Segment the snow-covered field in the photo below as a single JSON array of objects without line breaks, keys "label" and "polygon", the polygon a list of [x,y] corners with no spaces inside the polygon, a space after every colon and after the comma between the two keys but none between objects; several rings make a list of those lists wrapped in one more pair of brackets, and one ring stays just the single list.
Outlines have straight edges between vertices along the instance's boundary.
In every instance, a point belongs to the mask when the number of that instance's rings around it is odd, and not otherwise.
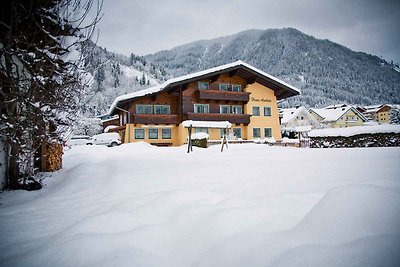
[{"label": "snow-covered field", "polygon": [[5,192],[0,195],[0,266],[149,266],[166,267],[201,266],[373,266],[400,266],[400,148],[326,149],[305,149],[270,147],[254,144],[232,145],[221,154],[219,145],[205,149],[194,148],[194,153],[186,154],[186,147],[158,148],[140,143],[111,148],[96,146],[74,147],[64,154],[64,169],[45,178],[45,188],[35,192]]}]

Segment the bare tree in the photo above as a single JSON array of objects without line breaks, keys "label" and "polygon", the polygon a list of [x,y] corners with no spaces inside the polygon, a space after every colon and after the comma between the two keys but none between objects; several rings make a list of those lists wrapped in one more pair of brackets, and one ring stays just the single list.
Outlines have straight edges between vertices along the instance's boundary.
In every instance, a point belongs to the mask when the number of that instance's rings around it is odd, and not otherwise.
[{"label": "bare tree", "polygon": [[83,69],[83,59],[80,52],[81,46],[94,35],[95,26],[99,20],[102,0],[11,0],[3,2],[0,14],[0,107],[1,112],[0,137],[4,143],[8,154],[7,179],[7,187],[11,189],[29,189],[31,183],[38,184],[34,179],[34,155],[42,142],[60,139],[63,131],[74,119],[86,81],[86,75]]}]

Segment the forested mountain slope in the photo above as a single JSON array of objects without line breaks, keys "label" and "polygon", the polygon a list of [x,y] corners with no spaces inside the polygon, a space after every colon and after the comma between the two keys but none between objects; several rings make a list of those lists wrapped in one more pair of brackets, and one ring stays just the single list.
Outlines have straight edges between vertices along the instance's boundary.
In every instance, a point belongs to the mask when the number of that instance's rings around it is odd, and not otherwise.
[{"label": "forested mountain slope", "polygon": [[291,98],[283,102],[282,106],[304,105],[318,107],[341,102],[345,102],[353,104],[400,103],[400,75],[398,67],[383,60],[379,57],[360,52],[355,52],[343,46],[328,40],[321,40],[305,34],[295,29],[289,28],[285,29],[249,30],[234,35],[208,40],[202,40],[187,44],[146,56],[147,61],[162,67],[174,76],[178,76],[189,73],[232,62],[240,59],[301,89],[303,95]]}]

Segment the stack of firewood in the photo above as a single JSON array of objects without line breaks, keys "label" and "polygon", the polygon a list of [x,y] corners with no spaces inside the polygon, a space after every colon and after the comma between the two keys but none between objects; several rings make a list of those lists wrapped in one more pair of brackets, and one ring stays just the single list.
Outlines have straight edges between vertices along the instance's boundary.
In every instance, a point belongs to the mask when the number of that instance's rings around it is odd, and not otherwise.
[{"label": "stack of firewood", "polygon": [[58,170],[62,168],[62,162],[63,148],[61,144],[55,143],[44,143],[42,146],[42,171],[49,172],[53,172]]}]

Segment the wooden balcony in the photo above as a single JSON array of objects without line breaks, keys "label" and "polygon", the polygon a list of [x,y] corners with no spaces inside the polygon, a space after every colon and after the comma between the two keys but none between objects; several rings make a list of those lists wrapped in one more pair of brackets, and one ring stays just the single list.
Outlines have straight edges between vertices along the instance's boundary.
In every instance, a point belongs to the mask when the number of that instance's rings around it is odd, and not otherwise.
[{"label": "wooden balcony", "polygon": [[197,90],[197,94],[199,99],[212,100],[233,101],[239,101],[248,102],[249,98],[250,92],[234,92],[230,91],[212,90]]},{"label": "wooden balcony", "polygon": [[249,124],[251,115],[245,114],[230,114],[210,113],[187,113],[188,117],[189,120],[206,121],[229,121],[230,123],[243,124]]},{"label": "wooden balcony", "polygon": [[179,115],[173,114],[134,114],[133,113],[132,118],[133,116],[132,123],[137,124],[178,124],[180,123],[179,119]]}]

